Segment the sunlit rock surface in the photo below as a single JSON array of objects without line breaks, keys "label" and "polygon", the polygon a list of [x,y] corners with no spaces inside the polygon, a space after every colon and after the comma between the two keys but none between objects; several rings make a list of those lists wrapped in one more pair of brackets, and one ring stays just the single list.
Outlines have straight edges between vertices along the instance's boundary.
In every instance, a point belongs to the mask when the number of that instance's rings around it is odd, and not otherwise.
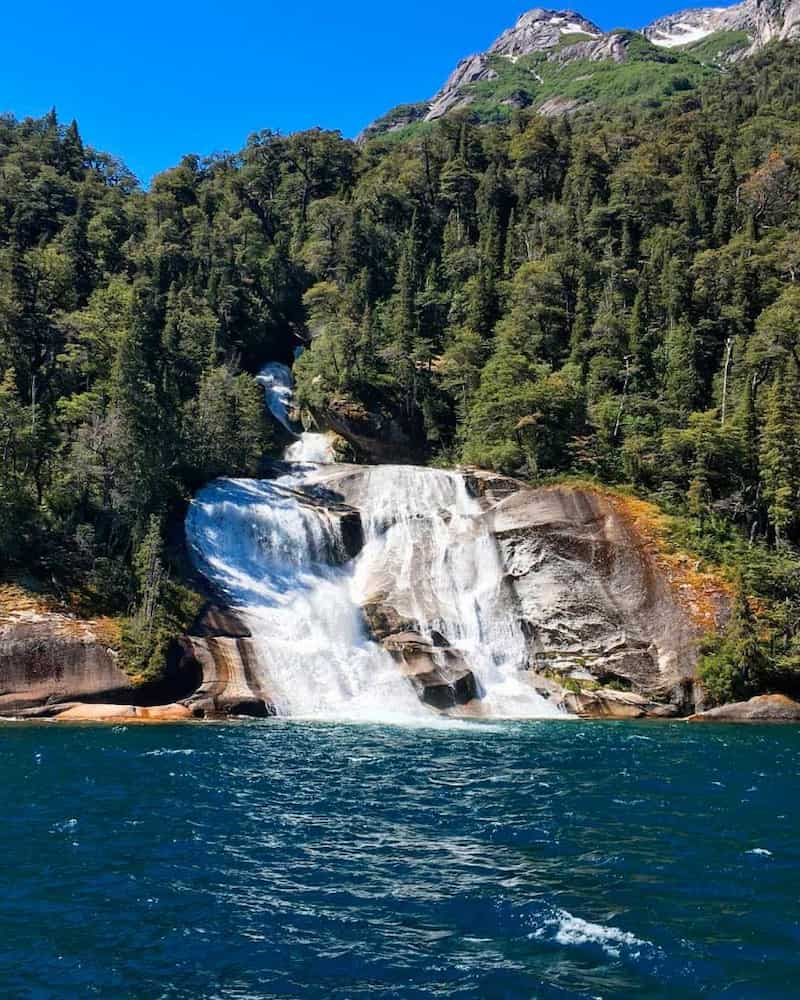
[{"label": "sunlit rock surface", "polygon": [[754,697],[748,701],[728,704],[696,714],[689,719],[690,722],[800,722],[800,703],[782,694],[773,694]]},{"label": "sunlit rock surface", "polygon": [[[449,634],[447,622],[454,599],[452,589],[437,574],[437,567],[460,558],[465,593],[483,592],[484,618],[475,624],[473,635],[484,636],[484,642],[472,640],[471,655],[513,662],[544,697],[576,714],[627,717],[687,714],[694,706],[693,678],[699,639],[712,623],[698,614],[692,585],[671,576],[659,562],[651,544],[611,500],[592,490],[573,488],[533,489],[510,478],[474,471],[459,474],[465,492],[473,497],[479,511],[455,519],[440,494],[415,487],[407,516],[396,523],[395,535],[379,547],[380,558],[370,558],[368,543],[357,574],[360,599],[375,637],[390,648],[398,632],[415,651],[420,636],[427,640],[430,658],[464,644],[457,628]],[[327,487],[353,507],[367,506],[376,481],[388,473],[351,468],[330,470],[324,476]],[[714,602],[710,615],[722,624],[729,602],[721,585],[705,600]],[[466,667],[473,667],[469,652],[464,655]],[[420,470],[407,476],[431,474]]]},{"label": "sunlit rock surface", "polygon": [[6,586],[0,595],[0,716],[14,715],[50,703],[84,700],[126,700],[132,689],[130,678],[119,668],[113,645],[117,637],[109,622],[103,620],[89,621],[50,608],[43,602],[14,587]]}]

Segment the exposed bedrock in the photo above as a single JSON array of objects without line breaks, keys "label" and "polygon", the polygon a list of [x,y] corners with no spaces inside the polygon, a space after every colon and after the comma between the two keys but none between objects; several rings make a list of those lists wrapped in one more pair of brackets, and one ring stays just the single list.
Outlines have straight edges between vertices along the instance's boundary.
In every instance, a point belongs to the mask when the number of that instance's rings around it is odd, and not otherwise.
[{"label": "exposed bedrock", "polygon": [[688,721],[693,722],[800,722],[800,703],[782,694],[772,694],[754,697],[748,701],[724,705],[692,716]]},{"label": "exposed bedrock", "polygon": [[[630,718],[687,715],[699,707],[694,681],[698,641],[711,627],[723,623],[729,606],[725,589],[710,577],[675,573],[662,559],[651,539],[640,534],[631,516],[611,498],[590,489],[568,487],[535,489],[511,478],[465,469],[466,484],[483,509],[482,519],[497,547],[504,574],[499,584],[504,612],[519,623],[528,643],[528,670],[538,691],[576,715]],[[410,578],[400,567],[385,563],[375,566],[363,587],[368,597],[363,607],[372,635],[405,663],[417,656],[440,663],[448,658],[436,649],[419,650],[420,632],[436,639],[431,624],[446,616],[438,595],[425,578]],[[326,475],[326,488],[355,508],[361,505],[368,469],[336,469]],[[424,565],[424,532],[419,551],[405,561],[405,566]],[[454,704],[464,704],[469,689],[463,684]],[[462,659],[457,669],[469,672],[470,664]]]},{"label": "exposed bedrock", "polygon": [[[608,498],[589,490],[566,488],[536,490],[523,488],[489,505],[485,515],[498,544],[522,616],[532,636],[533,661],[536,668],[581,685],[593,683],[632,691],[685,714],[694,705],[693,682],[699,639],[708,626],[697,617],[690,587],[670,579],[652,547]],[[722,588],[715,596],[720,621],[725,616],[728,602]]]},{"label": "exposed bedrock", "polygon": [[403,673],[409,678],[421,701],[439,710],[445,710],[466,704],[479,697],[480,691],[474,675],[459,652],[448,648],[438,648],[413,633],[403,633],[386,638],[384,645],[401,667]]},{"label": "exposed bedrock", "polygon": [[338,448],[343,457],[374,464],[413,462],[420,460],[420,453],[393,415],[369,411],[360,404],[346,399],[332,399],[327,409],[314,411],[310,416],[312,423],[321,430],[331,432],[348,445],[350,449]]},{"label": "exposed bedrock", "polygon": [[49,717],[72,721],[129,719],[143,721],[174,721],[192,717],[267,716],[275,713],[272,700],[256,676],[249,633],[234,613],[218,602],[208,602],[190,632],[172,645],[163,678],[154,683],[138,684],[118,665],[118,654],[110,644],[119,637],[108,635],[107,623],[80,620],[64,614],[42,610],[0,624],[0,716]]},{"label": "exposed bedrock", "polygon": [[263,672],[258,670],[250,632],[233,611],[216,602],[210,602],[203,610],[188,634],[174,644],[172,654],[180,674],[196,678],[193,689],[182,701],[195,717],[208,718],[220,718],[235,716],[267,717],[276,714],[273,701],[262,680]]},{"label": "exposed bedrock", "polygon": [[335,554],[337,561],[345,562],[355,557],[363,546],[364,538],[361,516],[358,510],[339,501],[336,495],[323,488],[308,487],[301,490],[289,490],[304,506],[320,511],[336,528],[335,533],[341,544],[341,551]]},{"label": "exposed bedrock", "polygon": [[116,654],[95,625],[56,613],[38,612],[22,615],[15,620],[0,624],[0,715],[17,715],[30,710],[66,702],[83,701],[126,701],[134,695],[131,680],[118,666]]}]

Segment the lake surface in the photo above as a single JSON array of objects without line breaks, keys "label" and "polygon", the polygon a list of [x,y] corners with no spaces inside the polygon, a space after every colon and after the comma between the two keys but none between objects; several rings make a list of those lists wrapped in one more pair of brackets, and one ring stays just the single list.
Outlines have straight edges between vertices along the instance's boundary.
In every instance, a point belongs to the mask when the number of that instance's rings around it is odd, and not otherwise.
[{"label": "lake surface", "polygon": [[5,998],[102,997],[234,998],[327,997],[467,998],[674,997],[776,998],[800,996],[800,729],[788,728],[549,722],[412,728],[283,722],[106,728],[11,724],[0,727],[0,783],[4,796],[0,890],[0,995]]}]

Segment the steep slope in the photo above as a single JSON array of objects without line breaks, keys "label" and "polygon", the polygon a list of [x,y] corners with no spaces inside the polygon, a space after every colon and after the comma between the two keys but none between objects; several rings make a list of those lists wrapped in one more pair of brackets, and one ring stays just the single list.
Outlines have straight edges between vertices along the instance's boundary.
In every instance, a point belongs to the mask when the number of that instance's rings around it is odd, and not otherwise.
[{"label": "steep slope", "polygon": [[727,7],[690,8],[654,21],[643,30],[644,35],[656,45],[670,48],[691,45],[714,35],[734,33],[743,33],[747,37],[749,51],[755,51],[774,40],[787,40],[796,37],[800,31],[800,2],[796,0],[746,0],[741,3]]},{"label": "steep slope", "polygon": [[693,44],[720,32],[745,32],[751,41],[754,37],[756,29],[755,4],[751,1],[730,7],[694,8],[681,11],[656,20],[643,30],[643,34],[655,45],[667,48],[674,48]]},{"label": "steep slope", "polygon": [[496,121],[507,117],[514,108],[534,107],[548,115],[569,112],[584,104],[657,103],[677,92],[692,89],[730,62],[776,39],[792,39],[800,30],[800,0],[749,0],[730,7],[690,8],[656,20],[638,32],[621,28],[607,33],[575,11],[535,8],[523,14],[514,26],[504,31],[486,51],[463,58],[431,101],[400,106],[369,126],[361,136],[367,138],[387,132],[405,133],[410,126],[431,122],[457,109],[466,108],[480,121]]}]

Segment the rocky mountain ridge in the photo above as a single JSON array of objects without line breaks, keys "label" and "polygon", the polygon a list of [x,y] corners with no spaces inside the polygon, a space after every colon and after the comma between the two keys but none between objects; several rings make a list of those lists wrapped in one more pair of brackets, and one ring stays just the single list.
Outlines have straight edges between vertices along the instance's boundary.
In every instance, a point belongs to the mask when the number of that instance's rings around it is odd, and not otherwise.
[{"label": "rocky mountain ridge", "polygon": [[492,95],[491,114],[497,117],[509,109],[534,105],[546,114],[569,112],[592,100],[570,99],[571,79],[553,79],[565,66],[607,63],[620,65],[632,59],[652,62],[663,76],[663,65],[687,59],[697,68],[710,65],[719,66],[756,51],[773,40],[790,40],[800,35],[800,0],[745,0],[729,7],[690,8],[665,16],[638,30],[620,29],[606,32],[576,11],[535,8],[522,14],[515,25],[504,31],[486,51],[462,58],[438,93],[431,100],[396,108],[364,130],[363,138],[404,129],[417,122],[433,122],[454,110],[469,106],[480,111],[481,98]]}]

